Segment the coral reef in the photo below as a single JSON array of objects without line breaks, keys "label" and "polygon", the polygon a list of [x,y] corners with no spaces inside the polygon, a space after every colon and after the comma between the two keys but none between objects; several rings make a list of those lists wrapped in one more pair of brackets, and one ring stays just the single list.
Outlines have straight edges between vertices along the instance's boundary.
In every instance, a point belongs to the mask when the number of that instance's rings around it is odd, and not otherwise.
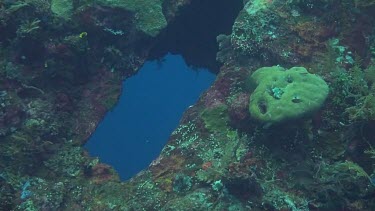
[{"label": "coral reef", "polygon": [[[171,23],[185,25],[177,21],[181,11],[193,16],[196,12],[188,10],[203,5],[200,0],[126,0],[70,1],[22,0],[24,1],[0,1],[0,210],[294,210],[375,210],[375,138],[375,30],[374,1],[344,0],[246,0],[233,25],[232,32],[217,37],[218,47],[217,58],[222,64],[216,80],[194,105],[188,108],[157,159],[147,168],[128,181],[122,182],[115,171],[84,151],[83,146],[107,111],[115,106],[120,93],[122,81],[135,74],[148,57],[153,46],[163,45],[160,38]],[[298,73],[319,75],[325,80],[314,78],[315,87],[304,94],[308,97],[319,96],[309,114],[293,109],[298,114],[284,122],[284,117],[270,121],[286,123],[267,125],[255,118],[249,107],[257,95],[254,91],[259,84],[249,81],[260,67],[285,66],[284,74],[296,67],[306,67]],[[278,84],[268,88],[265,94],[279,102],[287,95],[288,90]],[[220,26],[209,25],[185,30],[192,37]],[[224,0],[209,0],[208,7],[213,8]],[[298,102],[305,99],[299,97],[290,99]]]}]

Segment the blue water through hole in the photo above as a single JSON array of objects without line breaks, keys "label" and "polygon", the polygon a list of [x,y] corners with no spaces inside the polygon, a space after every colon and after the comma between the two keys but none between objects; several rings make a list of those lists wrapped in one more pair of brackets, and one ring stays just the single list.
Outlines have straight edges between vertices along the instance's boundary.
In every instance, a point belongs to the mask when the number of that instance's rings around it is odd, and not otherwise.
[{"label": "blue water through hole", "polygon": [[115,108],[107,114],[85,146],[91,156],[95,156],[99,157],[101,161],[114,167],[119,174],[122,180],[127,180],[148,166],[160,153],[163,147],[166,143],[171,133],[178,125],[183,113],[189,106],[194,104],[205,90],[208,89],[215,79],[215,75],[204,69],[200,69],[194,70],[188,67],[181,56],[168,54],[162,61],[147,61],[137,74],[123,82],[123,91],[119,101]]}]

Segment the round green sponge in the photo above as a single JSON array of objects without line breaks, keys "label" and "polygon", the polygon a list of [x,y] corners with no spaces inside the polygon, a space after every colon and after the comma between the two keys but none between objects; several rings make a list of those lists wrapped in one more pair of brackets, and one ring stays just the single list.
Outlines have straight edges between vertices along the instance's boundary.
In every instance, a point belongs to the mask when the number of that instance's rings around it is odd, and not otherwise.
[{"label": "round green sponge", "polygon": [[304,67],[294,67],[290,69],[285,69],[278,66],[271,67],[264,67],[257,70],[251,75],[251,79],[257,85],[250,97],[249,111],[252,117],[264,123],[279,123],[286,120],[297,119],[313,113],[321,107],[327,97],[329,90],[328,86],[322,78],[314,74],[310,74]]}]

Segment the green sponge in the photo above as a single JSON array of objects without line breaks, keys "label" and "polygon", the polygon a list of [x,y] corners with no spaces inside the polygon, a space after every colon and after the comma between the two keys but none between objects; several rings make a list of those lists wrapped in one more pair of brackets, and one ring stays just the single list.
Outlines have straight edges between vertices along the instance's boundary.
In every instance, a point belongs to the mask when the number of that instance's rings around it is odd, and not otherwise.
[{"label": "green sponge", "polygon": [[251,75],[251,80],[256,83],[257,86],[251,95],[250,98],[249,110],[252,117],[264,123],[279,123],[288,120],[300,118],[311,114],[322,106],[328,94],[329,90],[328,86],[324,80],[315,74],[311,74],[303,67],[294,67],[287,70],[278,66],[274,66],[272,67],[264,67],[257,70]]}]

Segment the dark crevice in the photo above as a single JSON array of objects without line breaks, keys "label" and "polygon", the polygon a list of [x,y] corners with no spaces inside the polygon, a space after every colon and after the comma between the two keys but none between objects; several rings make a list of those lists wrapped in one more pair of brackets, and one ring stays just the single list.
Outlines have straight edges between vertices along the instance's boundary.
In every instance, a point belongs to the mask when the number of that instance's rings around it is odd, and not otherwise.
[{"label": "dark crevice", "polygon": [[159,37],[158,44],[151,50],[150,59],[155,59],[163,57],[168,52],[175,54],[181,54],[189,66],[200,68],[207,68],[214,72],[219,72],[220,65],[216,60],[216,54],[218,51],[218,46],[215,38],[220,34],[231,34],[232,26],[239,12],[243,8],[243,4],[241,0],[193,0],[190,4],[179,11],[179,15],[169,24],[168,28],[164,30]]},{"label": "dark crevice", "polygon": [[260,101],[259,103],[258,101],[258,106],[260,113],[264,114],[267,113],[267,105],[265,101]]}]

